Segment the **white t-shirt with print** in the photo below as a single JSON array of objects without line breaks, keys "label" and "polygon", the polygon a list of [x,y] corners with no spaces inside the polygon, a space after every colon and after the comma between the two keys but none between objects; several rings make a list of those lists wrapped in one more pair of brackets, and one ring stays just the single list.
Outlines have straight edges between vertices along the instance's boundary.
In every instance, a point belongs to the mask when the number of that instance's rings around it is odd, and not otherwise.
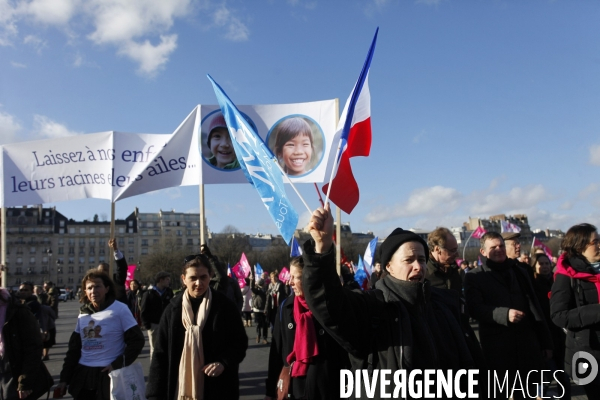
[{"label": "white t-shirt with print", "polygon": [[94,367],[105,367],[111,364],[116,358],[122,354],[126,346],[124,340],[124,332],[137,325],[137,323],[126,305],[118,301],[114,301],[108,308],[99,312],[92,314],[79,314],[75,332],[81,335],[82,347],[81,356],[79,363],[85,366]]}]

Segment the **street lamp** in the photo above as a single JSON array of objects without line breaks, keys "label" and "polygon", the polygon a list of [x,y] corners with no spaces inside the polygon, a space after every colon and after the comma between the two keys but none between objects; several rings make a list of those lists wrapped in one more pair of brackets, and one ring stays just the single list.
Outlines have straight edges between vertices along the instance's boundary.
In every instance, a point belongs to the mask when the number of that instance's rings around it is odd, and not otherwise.
[{"label": "street lamp", "polygon": [[61,273],[62,273],[62,268],[60,267],[61,263],[60,260],[57,260],[56,263],[56,283],[58,283],[58,274]]},{"label": "street lamp", "polygon": [[[50,274],[50,269],[52,254],[53,254],[51,249],[49,247],[46,251],[46,252],[48,256],[48,262],[47,266],[48,270],[48,279],[49,281],[51,277]],[[43,285],[43,282],[42,283]]]}]

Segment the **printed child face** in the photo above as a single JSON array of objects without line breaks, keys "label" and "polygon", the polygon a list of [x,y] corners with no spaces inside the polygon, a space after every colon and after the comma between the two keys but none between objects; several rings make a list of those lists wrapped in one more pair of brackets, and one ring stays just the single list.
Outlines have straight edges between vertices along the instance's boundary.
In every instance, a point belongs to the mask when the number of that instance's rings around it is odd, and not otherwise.
[{"label": "printed child face", "polygon": [[225,168],[226,165],[235,161],[235,152],[228,132],[226,128],[216,128],[211,132],[210,149],[216,160],[216,167],[221,168]]},{"label": "printed child face", "polygon": [[305,173],[312,156],[312,146],[310,138],[304,135],[298,135],[284,144],[279,158],[282,158],[287,170],[288,175],[299,175]]}]

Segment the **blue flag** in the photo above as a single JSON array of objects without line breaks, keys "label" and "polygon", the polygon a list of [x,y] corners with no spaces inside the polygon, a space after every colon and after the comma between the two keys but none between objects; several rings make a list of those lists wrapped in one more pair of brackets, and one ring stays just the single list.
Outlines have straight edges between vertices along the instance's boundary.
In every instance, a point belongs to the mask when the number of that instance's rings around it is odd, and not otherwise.
[{"label": "blue flag", "polygon": [[275,157],[255,131],[247,122],[233,103],[218,84],[208,75],[213,87],[223,115],[226,121],[236,155],[241,167],[249,182],[253,184],[262,200],[268,210],[285,242],[289,244],[298,223],[298,214],[286,195],[283,183],[283,175],[276,165]]},{"label": "blue flag", "polygon": [[261,278],[263,274],[263,270],[260,264],[257,262],[255,265],[254,269],[255,275],[255,279],[257,280],[261,279]]},{"label": "blue flag", "polygon": [[291,251],[290,256],[293,257],[297,257],[303,255],[302,250],[297,241],[295,237],[292,237],[291,247]]},{"label": "blue flag", "polygon": [[354,276],[354,280],[358,283],[362,290],[365,286],[365,280],[368,280],[368,276],[364,268],[362,257],[359,254],[359,259],[357,269]]}]

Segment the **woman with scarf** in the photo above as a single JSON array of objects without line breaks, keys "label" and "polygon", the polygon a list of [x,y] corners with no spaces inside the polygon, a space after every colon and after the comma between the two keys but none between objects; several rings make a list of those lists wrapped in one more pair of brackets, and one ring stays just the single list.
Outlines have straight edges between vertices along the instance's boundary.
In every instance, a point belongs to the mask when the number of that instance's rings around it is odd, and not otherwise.
[{"label": "woman with scarf", "polygon": [[268,376],[266,380],[266,393],[265,400],[273,400],[277,398],[279,374],[284,366],[291,366],[291,380],[289,386],[289,393],[293,399],[303,399],[310,400],[339,398],[339,370],[351,368],[347,354],[319,324],[313,316],[306,303],[302,286],[303,259],[297,256],[290,261],[290,283],[293,293],[283,301],[275,318],[275,324],[269,358]]},{"label": "woman with scarf", "polygon": [[[563,240],[561,246],[564,252],[558,259],[555,274],[555,279],[552,289],[550,300],[550,309],[552,320],[556,325],[566,330],[565,372],[572,374],[578,365],[571,365],[573,357],[577,352],[585,352],[595,360],[600,360],[600,281],[599,277],[600,269],[600,237],[595,226],[584,223],[570,227]],[[575,382],[583,386],[589,399],[600,399],[600,373],[590,383],[580,382]],[[574,380],[580,377],[571,375]]]},{"label": "woman with scarf", "polygon": [[240,318],[240,312],[236,305],[223,294],[210,289],[209,284],[212,273],[211,264],[205,255],[200,254],[185,257],[181,279],[185,289],[173,298],[163,313],[157,335],[146,390],[148,400],[156,399],[165,400],[235,400],[239,399],[239,365],[244,358],[248,344],[248,339]]}]

